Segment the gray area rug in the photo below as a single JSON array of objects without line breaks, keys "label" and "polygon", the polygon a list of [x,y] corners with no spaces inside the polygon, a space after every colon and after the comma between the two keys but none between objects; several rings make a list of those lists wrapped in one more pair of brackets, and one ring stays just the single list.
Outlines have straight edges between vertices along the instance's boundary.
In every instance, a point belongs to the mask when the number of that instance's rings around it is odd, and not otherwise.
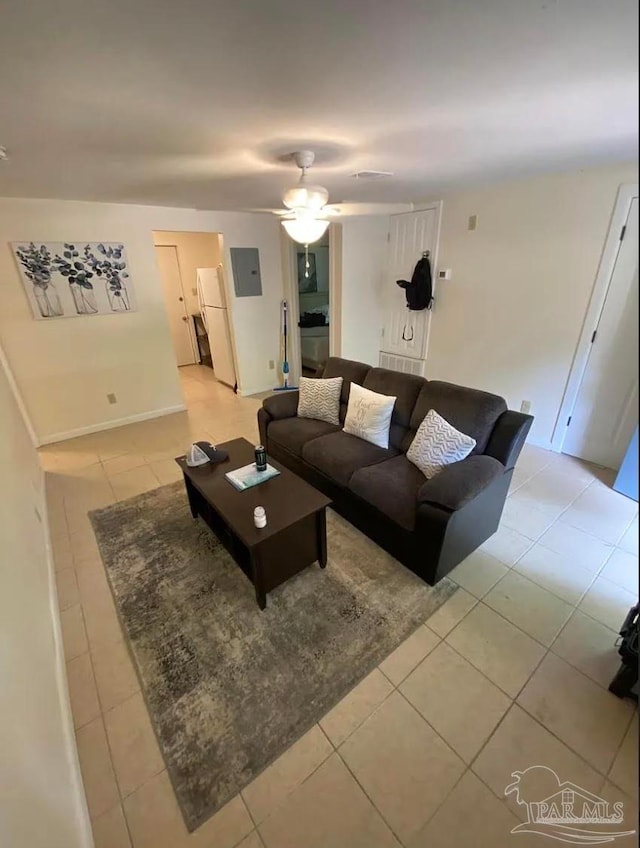
[{"label": "gray area rug", "polygon": [[245,786],[301,736],[454,593],[455,585],[444,579],[435,588],[426,585],[338,515],[328,511],[328,567],[323,571],[315,564],[268,595],[266,611],[258,610],[252,585],[203,522],[191,518],[182,483],[174,483],[90,514],[108,577],[166,765],[188,829],[192,831]]}]

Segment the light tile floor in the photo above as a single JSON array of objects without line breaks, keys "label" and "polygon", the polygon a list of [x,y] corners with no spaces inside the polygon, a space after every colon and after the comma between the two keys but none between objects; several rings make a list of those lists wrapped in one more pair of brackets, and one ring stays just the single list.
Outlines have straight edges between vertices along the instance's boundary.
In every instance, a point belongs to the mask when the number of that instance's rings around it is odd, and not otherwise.
[{"label": "light tile floor", "polygon": [[[636,827],[638,784],[638,718],[632,704],[615,699],[605,688],[618,667],[616,631],[638,594],[638,506],[610,489],[611,473],[528,445],[520,458],[500,530],[450,575],[461,586],[455,596],[267,770],[197,831],[186,833],[123,638],[86,512],[180,478],[173,459],[198,437],[220,442],[240,435],[256,441],[258,398],[240,398],[214,380],[209,369],[196,366],[180,369],[188,411],[42,448],[40,454],[47,473],[49,511],[70,694],[87,800],[97,848],[345,848],[477,846],[529,846],[529,836],[509,832],[525,816],[524,808],[502,794],[514,771],[538,764],[554,768],[562,778],[626,804],[627,826]],[[635,837],[615,844],[638,844]]]}]

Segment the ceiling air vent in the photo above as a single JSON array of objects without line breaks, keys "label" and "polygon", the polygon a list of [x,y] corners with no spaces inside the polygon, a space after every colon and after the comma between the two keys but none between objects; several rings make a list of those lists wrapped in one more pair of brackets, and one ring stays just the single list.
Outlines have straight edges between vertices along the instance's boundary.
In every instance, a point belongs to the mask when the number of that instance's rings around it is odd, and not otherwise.
[{"label": "ceiling air vent", "polygon": [[393,172],[384,171],[368,170],[363,170],[355,173],[350,176],[356,179],[361,179],[372,180],[381,179],[393,176]]}]

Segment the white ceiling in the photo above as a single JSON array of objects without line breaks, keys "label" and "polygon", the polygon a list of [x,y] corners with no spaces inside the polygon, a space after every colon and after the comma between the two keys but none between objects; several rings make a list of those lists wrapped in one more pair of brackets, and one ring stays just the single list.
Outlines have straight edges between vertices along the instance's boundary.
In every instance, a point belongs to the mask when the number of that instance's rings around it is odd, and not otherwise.
[{"label": "white ceiling", "polygon": [[[455,186],[510,176],[638,158],[638,0],[294,0],[16,0],[3,4],[0,20],[0,145],[6,145],[11,159],[0,165],[0,195],[86,199],[219,209],[278,206],[282,188],[297,177],[295,168],[280,161],[283,155],[304,145],[317,151],[315,179],[330,188],[330,201],[418,201]],[[360,182],[348,176],[358,169],[392,170],[396,175],[384,181]]]}]

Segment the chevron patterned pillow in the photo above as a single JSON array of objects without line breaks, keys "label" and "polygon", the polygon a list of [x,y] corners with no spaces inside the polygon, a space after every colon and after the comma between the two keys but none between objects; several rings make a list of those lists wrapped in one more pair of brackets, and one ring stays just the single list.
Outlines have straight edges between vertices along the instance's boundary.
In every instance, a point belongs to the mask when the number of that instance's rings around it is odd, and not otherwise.
[{"label": "chevron patterned pillow", "polygon": [[343,379],[342,377],[322,379],[300,377],[299,398],[297,413],[298,417],[314,419],[337,425],[339,424],[339,417],[340,397]]},{"label": "chevron patterned pillow", "polygon": [[461,460],[468,456],[476,445],[476,441],[469,436],[457,430],[431,408],[420,425],[406,455],[408,460],[418,467],[425,475],[428,480],[439,472],[445,466]]}]

